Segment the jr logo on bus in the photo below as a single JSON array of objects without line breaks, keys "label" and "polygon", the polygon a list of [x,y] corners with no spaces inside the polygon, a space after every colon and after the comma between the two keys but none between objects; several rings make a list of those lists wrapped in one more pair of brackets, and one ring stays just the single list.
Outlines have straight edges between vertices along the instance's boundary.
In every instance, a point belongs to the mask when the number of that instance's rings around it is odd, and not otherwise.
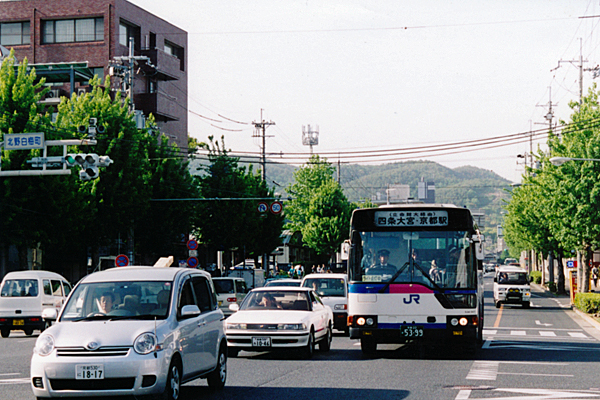
[{"label": "jr logo on bus", "polygon": [[403,300],[404,304],[410,304],[414,301],[417,304],[421,304],[419,303],[420,299],[420,295],[418,294],[409,294],[411,295],[407,298],[404,298]]}]

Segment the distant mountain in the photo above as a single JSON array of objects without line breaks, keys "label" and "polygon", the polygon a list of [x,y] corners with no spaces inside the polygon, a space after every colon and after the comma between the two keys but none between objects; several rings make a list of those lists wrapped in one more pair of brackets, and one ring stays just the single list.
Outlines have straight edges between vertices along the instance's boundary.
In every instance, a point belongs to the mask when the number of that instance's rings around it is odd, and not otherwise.
[{"label": "distant mountain", "polygon": [[[419,181],[433,182],[435,186],[435,199],[436,203],[454,204],[458,206],[464,206],[475,212],[484,214],[480,221],[485,234],[495,238],[496,234],[496,226],[501,223],[501,213],[503,204],[510,198],[511,182],[501,177],[492,171],[470,166],[465,166],[451,169],[430,161],[411,161],[388,164],[372,165],[342,164],[338,174],[344,192],[350,201],[359,202],[370,199],[378,193],[384,198],[388,186],[396,184],[409,185],[411,197],[417,198],[417,185]],[[297,167],[270,161],[266,168],[268,184],[284,197],[289,195],[284,191],[293,181],[293,174]],[[260,168],[259,164],[254,164],[254,170]]]}]

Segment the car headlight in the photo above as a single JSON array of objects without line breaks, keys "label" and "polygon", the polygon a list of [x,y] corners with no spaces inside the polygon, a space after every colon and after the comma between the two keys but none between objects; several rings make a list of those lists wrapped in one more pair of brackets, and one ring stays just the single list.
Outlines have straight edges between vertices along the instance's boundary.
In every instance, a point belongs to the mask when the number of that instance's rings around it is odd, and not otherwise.
[{"label": "car headlight", "polygon": [[306,325],[304,324],[278,324],[277,328],[279,329],[277,330],[304,330],[306,329]]},{"label": "car headlight", "polygon": [[241,330],[246,330],[247,328],[247,324],[235,323],[228,323],[227,325],[227,329],[232,329],[232,330],[236,329]]},{"label": "car headlight", "polygon": [[157,342],[158,344],[157,337],[152,333],[147,332],[140,335],[135,339],[133,347],[136,353],[144,355],[149,353],[157,349]]},{"label": "car headlight", "polygon": [[345,310],[347,309],[347,305],[345,304],[335,304],[334,306],[334,310]]},{"label": "car headlight", "polygon": [[33,352],[41,356],[47,356],[53,351],[54,347],[54,340],[53,336],[47,334],[45,335],[41,335],[37,340]]}]

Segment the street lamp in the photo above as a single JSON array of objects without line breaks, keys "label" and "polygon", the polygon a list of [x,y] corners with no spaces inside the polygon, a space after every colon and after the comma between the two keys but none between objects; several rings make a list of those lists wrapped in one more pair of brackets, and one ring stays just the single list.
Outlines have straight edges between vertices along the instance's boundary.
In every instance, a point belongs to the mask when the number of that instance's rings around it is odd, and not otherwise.
[{"label": "street lamp", "polygon": [[599,161],[600,163],[600,159],[585,158],[581,158],[561,157],[553,157],[549,160],[554,166],[559,166],[568,161]]}]

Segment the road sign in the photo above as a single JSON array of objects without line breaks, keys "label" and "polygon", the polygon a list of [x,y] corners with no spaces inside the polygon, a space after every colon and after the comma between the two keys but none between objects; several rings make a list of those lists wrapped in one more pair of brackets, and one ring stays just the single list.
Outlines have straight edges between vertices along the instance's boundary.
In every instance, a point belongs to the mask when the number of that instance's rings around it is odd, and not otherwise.
[{"label": "road sign", "polygon": [[188,266],[191,268],[195,268],[198,266],[199,262],[198,258],[194,257],[189,257],[187,261]]},{"label": "road sign", "polygon": [[129,259],[126,255],[122,254],[120,255],[118,255],[115,260],[115,266],[120,267],[128,266],[129,264]]},{"label": "road sign", "polygon": [[44,142],[44,133],[27,133],[23,134],[4,134],[4,150],[13,150],[36,149],[43,149],[45,145]]},{"label": "road sign", "polygon": [[277,214],[281,213],[283,206],[282,208],[282,203],[278,201],[276,201],[271,204],[270,209],[273,214]]},{"label": "road sign", "polygon": [[198,242],[196,240],[192,239],[189,239],[187,243],[187,248],[190,250],[197,250],[198,248]]},{"label": "road sign", "polygon": [[257,211],[261,213],[262,213],[266,212],[269,208],[268,204],[265,202],[259,202],[257,207]]},{"label": "road sign", "polygon": [[577,264],[577,261],[575,260],[568,260],[566,264],[567,268],[576,268]]}]

